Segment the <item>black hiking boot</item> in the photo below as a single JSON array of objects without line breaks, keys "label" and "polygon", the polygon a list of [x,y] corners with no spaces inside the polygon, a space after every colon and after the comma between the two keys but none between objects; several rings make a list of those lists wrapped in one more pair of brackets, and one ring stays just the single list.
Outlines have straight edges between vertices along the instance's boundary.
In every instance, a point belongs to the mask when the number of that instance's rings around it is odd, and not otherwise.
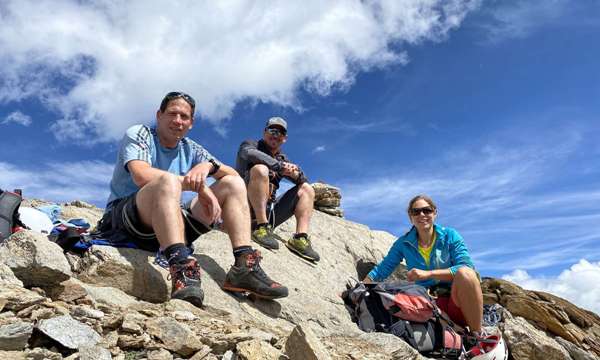
[{"label": "black hiking boot", "polygon": [[184,263],[171,265],[169,268],[170,276],[172,284],[171,298],[183,300],[191,303],[201,308],[203,302],[204,294],[201,286],[200,269],[195,259],[190,258]]},{"label": "black hiking boot", "polygon": [[226,279],[223,285],[224,290],[235,292],[247,292],[253,294],[258,297],[266,299],[274,299],[288,297],[288,289],[280,284],[271,280],[260,266],[260,262],[262,258],[259,250],[254,250],[243,255],[236,261],[239,265],[234,264],[226,275]]},{"label": "black hiking boot", "polygon": [[315,262],[319,262],[320,258],[319,254],[312,248],[311,243],[309,236],[303,234],[299,236],[295,234],[291,239],[286,242],[286,245],[291,251],[305,259]]},{"label": "black hiking boot", "polygon": [[283,241],[283,239],[274,233],[273,228],[269,225],[262,225],[252,232],[252,240],[264,247],[268,249],[276,250],[279,249],[279,241]]}]

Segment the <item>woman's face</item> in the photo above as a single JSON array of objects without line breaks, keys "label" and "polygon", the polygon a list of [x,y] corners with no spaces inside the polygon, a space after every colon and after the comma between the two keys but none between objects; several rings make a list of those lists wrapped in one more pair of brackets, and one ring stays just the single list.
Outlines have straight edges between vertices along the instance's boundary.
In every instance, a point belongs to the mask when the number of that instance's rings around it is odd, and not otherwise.
[{"label": "woman's face", "polygon": [[420,200],[415,201],[409,211],[411,223],[419,230],[428,230],[432,228],[436,217],[437,213],[433,207],[429,205],[429,203],[422,199],[418,199]]}]

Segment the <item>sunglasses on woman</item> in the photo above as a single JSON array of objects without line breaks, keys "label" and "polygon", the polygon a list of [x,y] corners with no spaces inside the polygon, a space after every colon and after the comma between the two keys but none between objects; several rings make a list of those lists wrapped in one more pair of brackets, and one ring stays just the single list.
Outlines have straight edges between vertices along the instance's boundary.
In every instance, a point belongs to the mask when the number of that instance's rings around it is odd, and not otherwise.
[{"label": "sunglasses on woman", "polygon": [[434,209],[430,207],[424,207],[420,208],[411,208],[409,212],[411,216],[417,216],[422,213],[422,214],[427,215],[431,215],[434,211]]}]

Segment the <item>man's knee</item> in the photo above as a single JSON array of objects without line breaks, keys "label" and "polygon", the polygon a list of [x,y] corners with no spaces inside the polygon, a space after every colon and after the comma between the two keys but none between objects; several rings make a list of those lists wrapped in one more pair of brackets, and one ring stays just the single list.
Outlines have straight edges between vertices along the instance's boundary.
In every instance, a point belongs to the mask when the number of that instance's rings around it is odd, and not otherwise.
[{"label": "man's knee", "polygon": [[269,174],[269,170],[267,166],[263,164],[257,164],[253,166],[252,166],[250,170],[250,175],[252,180],[268,180]]},{"label": "man's knee", "polygon": [[242,178],[238,176],[230,175],[225,176],[218,180],[227,191],[228,193],[233,194],[243,194],[245,197],[246,191],[246,187],[244,182]]},{"label": "man's knee", "polygon": [[312,186],[308,183],[304,183],[300,185],[300,190],[299,188],[298,195],[299,197],[303,197],[305,196],[311,199],[314,199],[315,197],[315,192]]},{"label": "man's knee", "polygon": [[176,197],[179,202],[179,196],[181,195],[182,189],[181,183],[177,176],[169,173],[165,173],[151,181],[149,184],[154,191],[152,191],[156,194],[165,195]]}]

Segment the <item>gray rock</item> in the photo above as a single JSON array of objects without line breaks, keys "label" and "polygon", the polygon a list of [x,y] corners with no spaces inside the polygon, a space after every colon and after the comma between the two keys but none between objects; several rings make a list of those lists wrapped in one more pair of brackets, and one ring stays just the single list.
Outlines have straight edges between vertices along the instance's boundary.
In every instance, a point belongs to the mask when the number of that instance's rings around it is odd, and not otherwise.
[{"label": "gray rock", "polygon": [[84,282],[98,286],[117,288],[130,295],[143,300],[156,303],[167,301],[170,297],[170,291],[167,285],[171,281],[167,281],[168,271],[161,267],[153,264],[154,258],[153,253],[135,249],[118,248],[107,246],[93,246],[86,254],[76,277]]},{"label": "gray rock", "polygon": [[235,360],[236,358],[234,353],[230,350],[223,354],[222,359],[223,360]]},{"label": "gray rock", "polygon": [[135,298],[119,289],[112,287],[98,286],[82,283],[82,287],[86,290],[88,296],[96,305],[104,305],[113,308],[120,308],[125,309],[140,304]]},{"label": "gray rock", "polygon": [[594,355],[579,348],[572,343],[559,337],[555,337],[555,340],[568,351],[571,357],[575,360],[596,360],[599,358]]},{"label": "gray rock", "polygon": [[26,360],[26,354],[25,352],[15,351],[1,351],[0,349],[0,359],[13,360]]},{"label": "gray rock", "polygon": [[168,351],[164,349],[158,349],[160,350],[155,350],[147,352],[147,359],[150,360],[173,360],[173,358],[172,354]]},{"label": "gray rock", "polygon": [[49,287],[68,279],[72,274],[70,266],[63,254],[62,248],[56,244],[48,240],[46,236],[34,231],[24,230],[14,234],[0,245],[0,263],[3,263],[10,267],[16,277],[20,279],[25,286]]},{"label": "gray rock", "polygon": [[7,310],[19,311],[34,305],[44,302],[45,298],[36,292],[14,285],[2,285],[0,288],[0,306]]},{"label": "gray rock", "polygon": [[10,267],[9,267],[3,263],[0,263],[0,285],[7,284],[23,287],[23,283],[16,277]]},{"label": "gray rock", "polygon": [[71,309],[71,314],[73,317],[82,318],[100,319],[104,317],[105,316],[104,312],[100,311],[101,310],[94,309],[88,306],[76,306]]},{"label": "gray rock", "polygon": [[38,329],[47,336],[64,346],[71,349],[77,349],[83,346],[95,346],[101,339],[100,335],[89,326],[71,318],[69,315],[65,315],[41,321],[37,326]]},{"label": "gray rock", "polygon": [[0,327],[0,350],[21,350],[25,348],[32,333],[33,329],[33,325],[30,323],[19,321],[17,322],[1,326]]},{"label": "gray rock", "polygon": [[237,350],[236,355],[237,359],[244,360],[279,360],[284,358],[282,352],[278,350],[268,343],[258,340],[249,340],[237,344],[236,348]]},{"label": "gray rock", "polygon": [[202,348],[191,357],[190,360],[202,360],[209,359],[211,354],[212,350],[209,346],[205,345],[203,345]]},{"label": "gray rock", "polygon": [[26,351],[26,359],[29,360],[62,360],[63,358],[60,353],[54,352],[50,350],[43,348],[38,348],[40,347],[29,350]]},{"label": "gray rock", "polygon": [[[296,324],[311,320],[321,325],[315,329],[317,336],[325,336],[334,333],[359,333],[357,326],[351,320],[338,294],[344,290],[344,285],[350,276],[357,277],[356,264],[359,259],[377,262],[382,259],[395,239],[393,235],[383,232],[374,232],[365,226],[317,212],[313,212],[310,231],[313,241],[313,246],[321,255],[321,261],[315,265],[306,262],[284,247],[275,252],[267,251],[256,246],[261,251],[263,258],[261,265],[270,277],[288,287],[290,293],[289,297],[275,301],[265,301],[259,300],[252,302],[241,301],[220,289],[226,274],[232,264],[231,245],[226,234],[214,231],[204,235],[194,242],[194,253],[204,271],[202,275],[202,284],[205,294],[204,307],[221,310],[233,314],[241,320],[250,319],[269,328],[274,326],[284,329],[288,334]],[[275,230],[284,238],[290,238],[295,230],[295,220],[290,219]]]},{"label": "gray rock", "polygon": [[183,324],[181,324],[172,318],[166,317],[160,317],[155,319],[151,319],[146,322],[146,332],[150,335],[158,339],[163,343],[165,348],[171,351],[187,357],[190,356],[202,348],[203,344],[189,327]]},{"label": "gray rock", "polygon": [[556,341],[548,336],[543,332],[537,329],[520,316],[513,319],[507,318],[504,324],[503,336],[509,348],[511,355],[516,359],[545,360],[563,360],[572,359],[568,352]]},{"label": "gray rock", "polygon": [[295,327],[285,343],[285,355],[291,360],[322,360],[331,359],[330,356],[307,324],[303,324]]},{"label": "gray rock", "polygon": [[101,347],[97,346],[80,346],[79,349],[79,356],[78,360],[111,360],[112,358],[110,351]]}]

